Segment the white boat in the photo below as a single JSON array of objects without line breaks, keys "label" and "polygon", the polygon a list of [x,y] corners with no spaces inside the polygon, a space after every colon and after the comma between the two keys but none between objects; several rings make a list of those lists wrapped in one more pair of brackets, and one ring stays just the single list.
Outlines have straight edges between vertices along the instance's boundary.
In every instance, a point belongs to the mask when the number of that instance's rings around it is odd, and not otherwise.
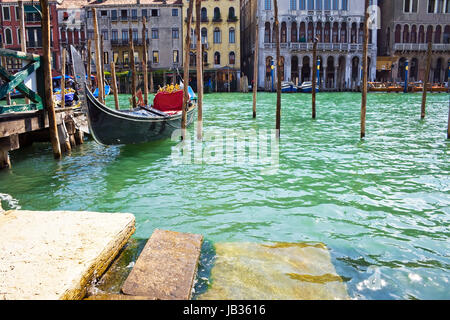
[{"label": "white boat", "polygon": [[284,93],[292,93],[297,92],[297,87],[293,82],[287,81],[283,81],[281,84],[281,92]]},{"label": "white boat", "polygon": [[[307,93],[312,93],[312,81],[304,81],[301,86],[298,87],[298,91],[300,92]],[[320,86],[316,85],[316,92],[319,92],[319,87]]]}]

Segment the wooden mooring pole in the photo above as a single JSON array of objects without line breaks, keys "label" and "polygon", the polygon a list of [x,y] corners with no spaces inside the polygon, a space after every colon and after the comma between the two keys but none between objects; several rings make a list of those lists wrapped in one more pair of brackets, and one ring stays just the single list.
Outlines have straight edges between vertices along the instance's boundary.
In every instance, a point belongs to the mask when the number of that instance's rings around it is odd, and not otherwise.
[{"label": "wooden mooring pole", "polygon": [[198,108],[197,113],[197,139],[202,141],[202,119],[203,113],[202,115],[203,95],[203,54],[201,36],[201,30],[200,26],[201,16],[201,0],[196,0],[196,18],[197,52],[196,61],[197,67],[196,65],[197,81],[197,104]]},{"label": "wooden mooring pole", "polygon": [[368,45],[369,31],[368,26],[369,18],[369,14],[368,10],[369,6],[369,0],[365,0],[365,8],[364,31],[363,57],[362,65],[363,69],[362,97],[361,106],[361,130],[360,135],[361,139],[365,138],[366,120],[366,116],[367,94],[367,82],[368,76],[367,72],[368,54]]},{"label": "wooden mooring pole", "polygon": [[50,17],[48,0],[39,0],[41,8],[42,45],[43,49],[43,55],[42,57],[44,78],[45,96],[45,105],[48,114],[50,138],[52,145],[54,158],[58,159],[61,158],[61,149],[58,136],[56,118],[53,99],[52,77],[51,70],[51,57]]},{"label": "wooden mooring pole", "polygon": [[92,8],[93,20],[94,35],[95,47],[96,66],[97,80],[98,94],[98,98],[101,103],[104,103],[103,96],[104,98],[104,86],[103,81],[102,68],[101,64],[102,62],[100,41],[98,31],[97,17],[96,10],[95,8]]},{"label": "wooden mooring pole", "polygon": [[188,30],[186,33],[184,52],[184,64],[183,87],[183,98],[182,117],[181,121],[182,139],[185,140],[186,134],[187,111],[188,107],[189,97],[188,89],[189,83],[189,74],[190,42],[191,44],[190,34],[192,18],[193,8],[193,1],[189,1],[189,5],[187,15],[187,25],[186,30]]},{"label": "wooden mooring pole", "polygon": [[100,51],[101,59],[100,57],[101,64],[100,68],[101,70],[100,74],[102,78],[102,83],[103,87],[102,94],[102,101],[105,102],[105,92],[104,85],[105,81],[104,80],[104,66],[105,62],[104,57],[104,43],[103,45],[104,38],[102,33],[100,36]]},{"label": "wooden mooring pole", "polygon": [[87,80],[86,78],[88,88],[91,90],[91,84],[92,86],[91,79],[91,63],[92,59],[91,52],[91,39],[88,39],[87,48],[88,51],[87,56]]},{"label": "wooden mooring pole", "polygon": [[450,104],[449,102],[449,107],[448,120],[447,135],[447,139],[450,139]]},{"label": "wooden mooring pole", "polygon": [[[2,56],[1,59],[1,63],[3,67],[7,72],[8,69],[7,60],[6,56]],[[11,105],[11,96],[9,92],[8,92],[5,97],[6,101],[6,105]],[[5,45],[2,41],[1,46],[1,48],[5,48]]]},{"label": "wooden mooring pole", "polygon": [[61,97],[61,103],[60,101],[61,107],[65,107],[65,74],[66,56],[66,49],[64,46],[62,49],[61,76],[61,83],[60,87]]},{"label": "wooden mooring pole", "polygon": [[253,118],[256,118],[256,109],[258,81],[258,51],[259,45],[258,40],[259,30],[258,21],[256,21],[255,41],[254,60],[253,87],[252,86],[253,92]]},{"label": "wooden mooring pole", "polygon": [[315,36],[313,46],[313,60],[312,64],[314,69],[312,73],[312,119],[316,119],[316,92],[317,72],[317,42],[318,40]]},{"label": "wooden mooring pole", "polygon": [[147,63],[148,59],[147,44],[146,29],[147,31],[146,24],[146,19],[144,16],[143,19],[142,37],[143,45],[143,55],[142,59],[143,63],[142,62],[143,67],[144,85],[144,102],[147,107],[148,104],[148,68]]},{"label": "wooden mooring pole", "polygon": [[111,74],[111,78],[114,97],[115,105],[115,109],[118,110],[119,110],[118,92],[117,87],[116,75],[115,68],[115,64],[113,60],[110,62]]},{"label": "wooden mooring pole", "polygon": [[132,74],[131,92],[132,96],[132,107],[133,109],[137,107],[136,98],[136,71],[135,64],[134,51],[134,47],[132,31],[131,26],[129,29],[129,40],[130,54],[129,52],[130,58],[130,67]]},{"label": "wooden mooring pole", "polygon": [[275,27],[276,45],[277,72],[277,88],[276,111],[276,134],[277,138],[280,138],[281,116],[281,68],[280,45],[280,32],[278,16],[278,0],[274,0]]},{"label": "wooden mooring pole", "polygon": [[[20,32],[20,37],[21,51],[23,52],[27,52],[26,40],[26,36],[25,17],[23,1],[19,0],[19,16],[20,24],[19,28]],[[25,98],[25,104],[29,104],[30,100],[26,97]],[[23,66],[25,66],[27,62],[23,61]]]},{"label": "wooden mooring pole", "polygon": [[426,104],[428,85],[431,65],[432,51],[432,44],[431,39],[428,43],[427,57],[426,68],[425,77],[423,81],[423,92],[422,96],[421,113],[421,119],[424,119],[426,114]]}]

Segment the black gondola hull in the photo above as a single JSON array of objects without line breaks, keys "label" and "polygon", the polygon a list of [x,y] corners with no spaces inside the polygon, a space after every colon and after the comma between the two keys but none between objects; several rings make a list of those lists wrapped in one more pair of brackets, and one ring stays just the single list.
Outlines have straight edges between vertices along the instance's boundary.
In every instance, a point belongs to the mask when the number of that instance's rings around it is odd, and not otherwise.
[{"label": "black gondola hull", "polygon": [[[170,137],[174,131],[181,128],[181,113],[171,116],[164,117],[157,115],[153,117],[136,116],[126,111],[119,111],[111,109],[99,102],[90,91],[86,89],[87,104],[88,112],[88,120],[91,133],[94,138],[98,143],[106,145],[135,144],[159,140]],[[188,109],[186,126],[190,125],[193,121],[196,107],[195,105]]]}]

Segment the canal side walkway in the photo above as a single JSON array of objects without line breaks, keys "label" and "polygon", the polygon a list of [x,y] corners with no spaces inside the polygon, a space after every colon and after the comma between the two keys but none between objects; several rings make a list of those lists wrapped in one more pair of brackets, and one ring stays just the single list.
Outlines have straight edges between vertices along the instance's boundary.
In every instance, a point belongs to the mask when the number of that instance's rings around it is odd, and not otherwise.
[{"label": "canal side walkway", "polygon": [[86,294],[86,289],[90,282],[102,275],[126,243],[135,230],[135,217],[131,214],[59,211],[48,212],[40,211],[24,211],[14,210],[4,211],[0,209],[0,300],[29,299],[82,299]]}]

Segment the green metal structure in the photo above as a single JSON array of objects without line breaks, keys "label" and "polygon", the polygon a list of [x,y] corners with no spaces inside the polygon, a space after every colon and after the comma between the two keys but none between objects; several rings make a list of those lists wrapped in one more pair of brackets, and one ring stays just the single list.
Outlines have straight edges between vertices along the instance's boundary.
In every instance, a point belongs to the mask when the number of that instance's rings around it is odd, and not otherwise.
[{"label": "green metal structure", "polygon": [[[41,110],[45,108],[44,102],[44,82],[43,71],[41,65],[41,58],[39,55],[18,51],[1,48],[0,51],[0,57],[6,57],[1,61],[5,61],[7,57],[22,60],[28,63],[15,74],[11,74],[7,69],[5,65],[0,66],[0,77],[3,81],[3,83],[0,87],[0,99],[3,99],[7,94],[13,92],[15,88],[32,102],[28,104],[0,105],[0,114],[24,111]],[[26,80],[31,76],[35,77],[36,91],[34,91],[25,85],[24,81]]]}]

